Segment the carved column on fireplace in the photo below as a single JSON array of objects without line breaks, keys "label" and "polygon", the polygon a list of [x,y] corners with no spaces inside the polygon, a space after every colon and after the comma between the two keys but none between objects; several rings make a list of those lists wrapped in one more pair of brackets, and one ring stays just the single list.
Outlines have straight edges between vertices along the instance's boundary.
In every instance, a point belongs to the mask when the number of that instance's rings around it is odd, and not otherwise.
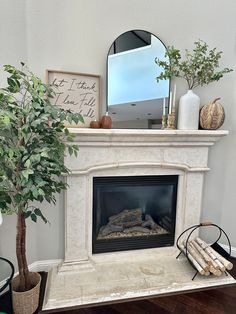
[{"label": "carved column on fireplace", "polygon": [[[93,254],[92,249],[92,202],[93,177],[140,176],[178,175],[178,185],[176,209],[176,217],[175,238],[179,235],[182,231],[191,225],[198,224],[200,220],[204,174],[208,169],[208,149],[219,139],[229,133],[225,131],[184,131],[176,130],[172,131],[154,130],[113,130],[75,129],[70,129],[75,135],[75,142],[80,148],[78,157],[66,156],[65,161],[71,172],[66,179],[69,187],[66,193],[65,210],[65,259],[59,271],[64,271],[91,267],[94,262],[104,259],[118,260],[126,256],[137,257],[141,254],[146,254],[146,250]],[[150,248],[149,253],[162,251],[158,248]]]}]

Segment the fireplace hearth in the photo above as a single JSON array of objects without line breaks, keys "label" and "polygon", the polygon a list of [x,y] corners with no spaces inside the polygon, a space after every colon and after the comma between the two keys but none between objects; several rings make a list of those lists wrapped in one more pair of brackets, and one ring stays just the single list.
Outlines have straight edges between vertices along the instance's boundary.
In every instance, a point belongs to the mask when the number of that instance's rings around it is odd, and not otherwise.
[{"label": "fireplace hearth", "polygon": [[177,192],[178,176],[173,175],[169,176],[129,176],[107,177],[93,177],[93,240],[92,238],[93,253],[99,253],[121,251],[170,246],[174,244]]}]

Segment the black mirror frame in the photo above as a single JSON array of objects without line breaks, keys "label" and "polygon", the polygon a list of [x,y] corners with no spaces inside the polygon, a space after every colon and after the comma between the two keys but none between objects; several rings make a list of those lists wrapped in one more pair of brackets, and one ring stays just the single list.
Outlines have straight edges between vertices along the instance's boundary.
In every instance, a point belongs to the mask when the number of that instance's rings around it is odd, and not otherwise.
[{"label": "black mirror frame", "polygon": [[[162,44],[165,48],[167,51],[167,47],[163,41],[158,37],[154,34],[148,31],[140,29],[131,29],[133,30],[126,31],[121,34],[117,37],[116,38],[112,43],[109,48],[108,51],[106,59],[106,112],[108,112],[108,61],[109,53],[115,41],[123,35],[129,32],[136,31],[141,31],[149,33],[157,38]],[[170,100],[171,83],[171,77],[169,80],[169,89],[168,96]],[[167,111],[169,111],[169,102],[168,104]]]}]

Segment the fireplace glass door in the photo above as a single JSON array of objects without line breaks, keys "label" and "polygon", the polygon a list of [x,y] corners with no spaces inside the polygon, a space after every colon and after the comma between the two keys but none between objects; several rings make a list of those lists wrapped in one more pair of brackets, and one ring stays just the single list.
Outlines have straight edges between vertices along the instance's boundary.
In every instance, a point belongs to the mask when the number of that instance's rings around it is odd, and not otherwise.
[{"label": "fireplace glass door", "polygon": [[93,253],[99,253],[140,249],[167,246],[171,246],[174,244],[176,212],[178,176],[129,176],[107,177],[93,177],[93,238],[92,249]]}]

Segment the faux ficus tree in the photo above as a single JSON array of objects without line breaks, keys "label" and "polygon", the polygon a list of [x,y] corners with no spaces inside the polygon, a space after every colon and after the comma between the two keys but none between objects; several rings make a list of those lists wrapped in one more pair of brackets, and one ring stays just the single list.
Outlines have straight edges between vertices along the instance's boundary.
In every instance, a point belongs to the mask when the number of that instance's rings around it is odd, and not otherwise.
[{"label": "faux ficus tree", "polygon": [[44,215],[42,209],[44,205],[38,207],[34,205],[36,200],[38,204],[44,201],[56,203],[55,193],[59,193],[67,187],[61,176],[69,173],[69,170],[64,164],[64,156],[68,148],[69,153],[77,155],[78,147],[71,143],[73,139],[68,130],[65,126],[63,122],[76,123],[83,122],[82,116],[63,109],[50,103],[50,98],[54,96],[53,90],[27,69],[22,62],[22,69],[18,69],[10,65],[4,66],[5,71],[8,72],[7,87],[0,89],[0,204],[0,209],[3,214],[17,214],[16,251],[20,280],[20,284],[19,291],[25,291],[31,288],[26,256],[26,227],[25,220],[30,219],[35,223],[40,217],[46,224],[48,221]]},{"label": "faux ficus tree", "polygon": [[225,74],[231,72],[233,69],[225,68],[221,70],[219,68],[219,61],[222,55],[222,51],[217,51],[216,47],[210,50],[207,44],[204,41],[200,40],[194,43],[194,48],[192,52],[186,49],[184,56],[181,56],[180,50],[172,46],[168,47],[165,56],[166,60],[155,59],[156,64],[164,69],[157,78],[157,82],[174,77],[182,78],[186,80],[189,90],[193,89],[199,86],[202,86],[221,79]]}]

